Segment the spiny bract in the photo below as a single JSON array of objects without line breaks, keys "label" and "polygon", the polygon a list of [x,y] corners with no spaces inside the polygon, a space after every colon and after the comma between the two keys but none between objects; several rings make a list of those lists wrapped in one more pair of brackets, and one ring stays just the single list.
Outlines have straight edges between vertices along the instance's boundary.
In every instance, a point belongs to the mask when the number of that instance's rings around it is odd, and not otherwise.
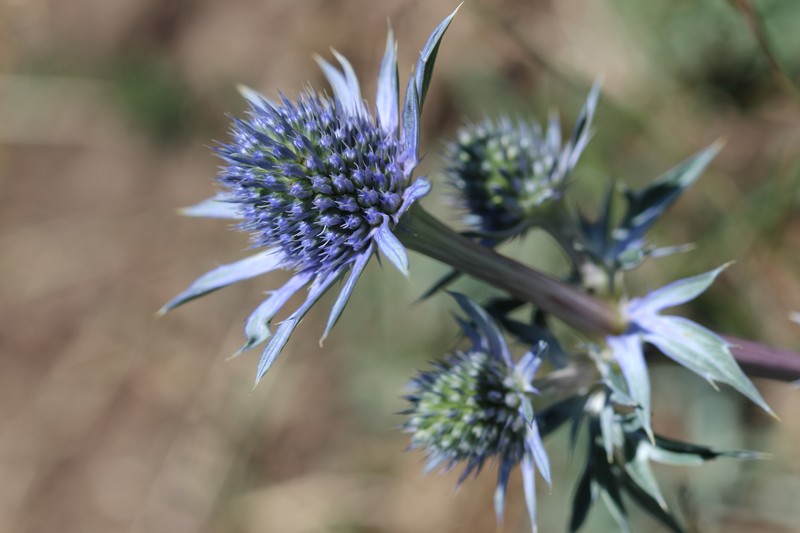
[{"label": "spiny bract", "polygon": [[619,335],[605,337],[611,357],[618,365],[630,397],[638,407],[637,415],[645,432],[652,437],[650,383],[647,364],[644,354],[644,344],[649,343],[676,362],[714,384],[718,382],[728,384],[758,405],[768,413],[775,415],[753,384],[739,366],[731,352],[728,341],[697,323],[683,317],[661,314],[665,310],[689,302],[707,290],[728,264],[697,276],[678,280],[638,298],[634,298],[623,304],[623,312],[629,322],[628,330]]}]

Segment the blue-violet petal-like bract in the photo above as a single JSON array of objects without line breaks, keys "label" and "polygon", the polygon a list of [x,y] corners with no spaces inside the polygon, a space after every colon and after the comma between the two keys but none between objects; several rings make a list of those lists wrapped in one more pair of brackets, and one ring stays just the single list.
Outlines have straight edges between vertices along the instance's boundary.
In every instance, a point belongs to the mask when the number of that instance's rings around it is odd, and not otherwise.
[{"label": "blue-violet petal-like bract", "polygon": [[670,358],[713,384],[718,382],[728,384],[769,413],[774,414],[754,385],[741,369],[732,355],[727,341],[713,332],[686,318],[661,314],[664,310],[691,301],[704,292],[728,265],[724,265],[716,269],[696,276],[675,281],[640,298],[635,298],[626,304],[624,311],[630,324],[628,330],[621,335],[607,337],[606,341],[613,359],[619,366],[630,396],[638,405],[637,414],[646,433],[653,439],[650,416],[650,383],[643,349],[645,342],[653,345]]},{"label": "blue-violet petal-like bract", "polygon": [[[225,163],[219,179],[224,190],[214,197],[184,210],[188,216],[240,219],[239,228],[250,233],[254,246],[263,249],[253,256],[217,268],[200,277],[191,286],[163,307],[162,313],[221,287],[278,269],[294,270],[294,275],[255,310],[246,323],[244,351],[268,340],[258,367],[256,383],[262,378],[308,311],[333,285],[350,272],[330,315],[323,339],[337,320],[369,258],[379,251],[403,272],[407,272],[407,252],[392,232],[402,215],[431,189],[425,178],[412,179],[412,173],[419,160],[419,118],[440,42],[455,13],[444,19],[430,37],[411,76],[401,114],[399,103],[396,45],[390,29],[377,81],[376,114],[372,114],[363,100],[358,79],[349,61],[334,51],[340,69],[321,58],[316,58],[333,90],[333,99],[309,88],[292,101],[283,96],[277,103],[246,87],[240,90],[251,106],[246,118],[232,120],[231,141],[216,150]],[[305,302],[285,319],[272,336],[270,323],[288,300],[305,285],[309,287]]]}]

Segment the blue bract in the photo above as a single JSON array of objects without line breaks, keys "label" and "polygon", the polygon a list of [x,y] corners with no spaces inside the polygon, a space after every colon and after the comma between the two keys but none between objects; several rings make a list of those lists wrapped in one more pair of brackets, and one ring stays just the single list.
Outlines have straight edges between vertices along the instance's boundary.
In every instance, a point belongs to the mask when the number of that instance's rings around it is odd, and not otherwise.
[{"label": "blue bract", "polygon": [[650,421],[650,384],[643,348],[645,343],[652,344],[671,359],[715,385],[718,382],[728,384],[769,413],[774,414],[752,383],[740,368],[730,351],[729,343],[711,331],[686,318],[660,314],[663,310],[689,302],[704,292],[728,265],[724,265],[718,269],[671,283],[643,297],[631,300],[624,308],[630,324],[628,331],[621,335],[607,337],[607,343],[614,361],[618,364],[627,387],[629,396],[638,407],[637,413],[644,429],[648,435],[653,436]]},{"label": "blue bract", "polygon": [[550,465],[534,416],[531,398],[537,392],[531,383],[541,363],[540,353],[547,347],[542,341],[517,361],[513,361],[502,333],[483,308],[462,295],[453,294],[469,320],[460,322],[463,330],[473,344],[469,349],[452,353],[442,362],[436,363],[433,370],[420,373],[412,382],[413,392],[407,398],[413,406],[403,413],[410,416],[403,427],[411,436],[411,449],[424,448],[428,455],[427,472],[441,467],[448,471],[461,463],[466,463],[459,484],[473,472],[477,474],[487,460],[496,459],[500,465],[494,503],[498,521],[502,521],[507,486],[511,470],[520,463],[527,506],[533,529],[536,523],[535,482],[535,468],[550,484]]},{"label": "blue bract", "polygon": [[[308,89],[293,102],[284,97],[276,103],[249,89],[241,90],[251,106],[246,119],[233,119],[232,140],[217,151],[225,164],[219,180],[225,190],[220,195],[185,210],[187,215],[240,219],[239,228],[249,232],[255,245],[265,249],[253,256],[208,272],[162,308],[162,313],[221,287],[277,269],[290,269],[296,274],[257,308],[246,321],[243,351],[270,339],[259,362],[256,383],[263,377],[302,318],[330,287],[350,272],[334,305],[322,338],[326,337],[340,315],[369,259],[378,250],[402,272],[407,273],[407,252],[392,232],[402,215],[431,189],[424,177],[412,181],[412,173],[419,160],[419,120],[440,42],[455,13],[443,20],[430,37],[409,80],[402,112],[400,113],[396,45],[390,30],[377,82],[376,115],[372,114],[362,99],[359,82],[349,61],[334,51],[341,70],[321,58],[317,59],[334,92],[333,100]],[[310,288],[305,302],[285,319],[272,337],[269,325],[276,315],[293,294],[309,284]]]}]

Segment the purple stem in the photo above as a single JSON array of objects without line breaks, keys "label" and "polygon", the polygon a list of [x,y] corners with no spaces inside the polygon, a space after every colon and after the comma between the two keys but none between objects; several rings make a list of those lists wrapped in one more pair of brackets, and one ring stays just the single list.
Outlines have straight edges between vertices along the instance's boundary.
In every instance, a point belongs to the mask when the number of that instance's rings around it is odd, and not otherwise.
[{"label": "purple stem", "polygon": [[400,221],[396,235],[406,247],[440,261],[460,271],[533,304],[585,333],[603,334],[617,334],[625,330],[626,326],[616,307],[553,277],[528,267],[478,244],[460,235],[421,208],[415,205]]},{"label": "purple stem", "polygon": [[765,378],[789,382],[800,380],[800,353],[789,350],[774,347],[732,336],[723,336],[731,345],[731,351],[743,369],[749,376]]}]

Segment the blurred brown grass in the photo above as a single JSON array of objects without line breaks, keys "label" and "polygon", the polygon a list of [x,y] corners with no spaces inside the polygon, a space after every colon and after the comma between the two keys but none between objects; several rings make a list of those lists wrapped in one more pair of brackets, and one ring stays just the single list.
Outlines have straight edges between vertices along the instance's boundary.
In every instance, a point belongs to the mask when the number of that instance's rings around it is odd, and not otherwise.
[{"label": "blurred brown grass", "polygon": [[[394,431],[403,385],[411,371],[447,348],[452,335],[444,301],[413,307],[409,303],[440,270],[416,258],[411,282],[372,266],[337,330],[321,349],[316,343],[325,313],[312,312],[264,383],[252,391],[256,353],[225,362],[241,340],[241,321],[282,274],[230,288],[156,321],[153,314],[163,303],[206,269],[240,256],[248,241],[219,222],[181,219],[174,209],[210,196],[217,162],[204,146],[225,136],[225,112],[243,109],[233,85],[242,82],[274,95],[278,87],[291,95],[306,82],[324,86],[310,56],[333,46],[350,58],[371,90],[389,16],[400,40],[400,65],[410,68],[429,31],[453,6],[446,2],[135,0],[5,0],[0,6],[0,525],[2,532],[389,532],[493,531],[491,472],[453,494],[454,475],[422,477],[420,455],[403,453],[406,437]],[[711,171],[657,231],[666,242],[697,241],[705,250],[688,258],[666,259],[633,276],[638,287],[650,286],[736,258],[741,260],[695,311],[711,326],[796,348],[798,331],[785,317],[800,308],[798,182],[800,175],[800,108],[764,74],[758,74],[757,104],[740,108],[713,92],[723,105],[709,105],[706,86],[660,67],[660,56],[641,43],[648,26],[635,27],[615,2],[504,0],[492,6],[522,38],[524,47],[485,10],[468,5],[445,38],[426,110],[425,147],[433,154],[465,114],[477,118],[479,109],[543,111],[558,103],[572,117],[583,94],[561,80],[581,88],[602,73],[606,89],[594,140],[578,177],[588,205],[607,177],[640,183],[721,136],[729,145]],[[730,394],[717,394],[672,368],[656,371],[656,427],[672,436],[696,438],[718,447],[752,447],[774,453],[774,462],[748,465],[725,463],[691,471],[663,471],[694,531],[800,531],[797,397],[785,384],[758,383],[784,421],[775,425]],[[553,494],[542,498],[542,531],[563,530],[577,465],[558,438],[550,445],[559,475]],[[527,525],[514,478],[506,531],[524,531]],[[437,158],[431,154],[423,166],[436,180]],[[594,530],[605,531],[609,520],[598,510]],[[540,265],[553,266],[558,258],[532,257]],[[560,72],[535,61],[537,54]],[[642,531],[656,527],[643,519]]]}]

